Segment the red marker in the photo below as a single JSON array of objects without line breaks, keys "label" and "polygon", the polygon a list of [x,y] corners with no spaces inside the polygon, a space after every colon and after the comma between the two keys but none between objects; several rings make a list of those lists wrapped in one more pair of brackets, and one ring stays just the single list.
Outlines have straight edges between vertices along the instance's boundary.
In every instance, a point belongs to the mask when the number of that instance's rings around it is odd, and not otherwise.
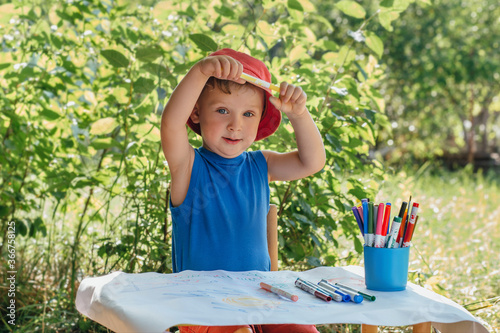
[{"label": "red marker", "polygon": [[295,286],[319,298],[327,302],[331,301],[332,297],[320,291],[319,291],[317,287],[313,287],[306,282],[308,281],[305,281],[299,278],[295,281]]},{"label": "red marker", "polygon": [[384,216],[384,220],[382,228],[382,235],[385,236],[386,236],[389,228],[388,227],[389,222],[390,218],[391,209],[391,205],[390,203],[386,203]]},{"label": "red marker", "polygon": [[413,231],[417,217],[417,216],[419,205],[418,203],[413,203],[413,206],[411,210],[411,213],[408,224],[401,247],[406,247],[410,246],[410,242]]}]

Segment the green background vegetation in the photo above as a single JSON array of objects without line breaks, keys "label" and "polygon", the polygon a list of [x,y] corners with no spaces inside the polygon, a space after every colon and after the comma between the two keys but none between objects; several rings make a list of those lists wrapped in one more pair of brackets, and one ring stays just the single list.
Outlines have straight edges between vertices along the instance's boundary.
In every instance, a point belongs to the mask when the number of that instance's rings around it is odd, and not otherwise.
[{"label": "green background vegetation", "polygon": [[[412,195],[422,206],[411,264],[411,280],[453,299],[486,321],[491,329],[499,330],[499,193],[498,174],[474,172],[472,166],[451,174],[438,167],[441,158],[462,154],[470,164],[479,156],[488,156],[492,164],[500,149],[499,9],[495,1],[386,0],[373,2],[296,0],[235,2],[229,1],[98,1],[0,2],[0,109],[0,212],[2,265],[7,270],[7,222],[16,222],[17,318],[18,331],[106,331],[78,314],[73,306],[78,283],[84,276],[105,274],[115,270],[170,273],[171,223],[167,207],[170,177],[159,143],[159,119],[168,96],[191,65],[218,48],[229,47],[246,52],[266,62],[276,82],[286,81],[301,85],[308,95],[308,107],[324,138],[328,161],[323,171],[303,180],[271,184],[271,201],[279,206],[280,268],[300,270],[322,265],[360,264],[362,244],[350,207],[366,197],[399,203]],[[251,149],[293,150],[293,132],[286,118],[277,133]],[[326,331],[357,331],[356,325],[321,327]],[[8,297],[2,293],[1,304],[3,329],[11,330],[4,318]],[[199,147],[201,138],[191,135],[192,144]]]}]

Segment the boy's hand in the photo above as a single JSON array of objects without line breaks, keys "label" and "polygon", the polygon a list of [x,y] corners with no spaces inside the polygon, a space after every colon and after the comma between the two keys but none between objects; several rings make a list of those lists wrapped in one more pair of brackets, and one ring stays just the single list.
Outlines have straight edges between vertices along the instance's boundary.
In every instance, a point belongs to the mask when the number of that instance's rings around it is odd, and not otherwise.
[{"label": "boy's hand", "polygon": [[273,97],[275,96],[270,97],[270,101],[276,108],[284,113],[289,117],[300,116],[307,112],[306,104],[307,96],[305,92],[299,87],[289,84],[283,81],[280,86],[280,98]]},{"label": "boy's hand", "polygon": [[217,56],[211,56],[203,59],[196,64],[203,75],[207,76],[207,79],[212,76],[220,79],[227,80],[231,80],[241,84],[245,83],[246,81],[240,78],[243,71],[243,65],[239,62],[231,57],[223,55]]}]

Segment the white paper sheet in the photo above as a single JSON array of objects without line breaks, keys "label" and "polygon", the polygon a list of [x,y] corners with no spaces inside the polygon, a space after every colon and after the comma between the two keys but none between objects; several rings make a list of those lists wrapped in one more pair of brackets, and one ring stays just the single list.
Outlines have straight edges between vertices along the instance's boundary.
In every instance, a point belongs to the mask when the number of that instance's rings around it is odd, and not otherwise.
[{"label": "white paper sheet", "polygon": [[[163,332],[170,327],[185,324],[208,325],[270,324],[291,323],[308,324],[347,323],[392,326],[409,325],[429,321],[442,332],[484,333],[488,332],[478,319],[454,302],[431,291],[410,283],[405,291],[395,292],[380,292],[367,290],[364,285],[363,268],[356,266],[342,267],[322,267],[303,272],[282,271],[270,272],[185,271],[177,274],[163,274],[153,273],[131,274],[117,272],[101,277],[84,278],[78,290],[76,304],[78,311],[116,332]],[[374,303],[364,300],[361,304],[349,303],[326,302],[295,287],[294,283],[297,277],[317,283],[322,279],[354,286],[378,297]],[[299,296],[299,300],[294,302],[259,288],[260,281],[271,284]]]}]

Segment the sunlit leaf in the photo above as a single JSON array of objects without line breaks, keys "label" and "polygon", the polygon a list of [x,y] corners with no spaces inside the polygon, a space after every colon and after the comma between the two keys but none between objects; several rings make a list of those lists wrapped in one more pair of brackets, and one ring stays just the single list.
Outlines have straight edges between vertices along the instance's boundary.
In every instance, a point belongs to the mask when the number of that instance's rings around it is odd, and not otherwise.
[{"label": "sunlit leaf", "polygon": [[104,118],[100,119],[93,123],[91,127],[89,132],[93,135],[101,135],[109,133],[117,126],[118,126],[118,123],[116,119],[111,117],[106,117],[108,118]]},{"label": "sunlit leaf", "polygon": [[381,11],[378,16],[380,24],[388,31],[393,31],[393,27],[392,27],[391,23],[399,17],[399,12],[393,11]]},{"label": "sunlit leaf", "polygon": [[335,6],[345,14],[352,17],[359,18],[363,18],[366,16],[366,12],[364,8],[359,4],[354,1],[344,0],[335,4]]},{"label": "sunlit leaf", "polygon": [[376,55],[381,59],[384,49],[382,40],[374,33],[369,31],[367,32],[366,33],[366,45],[373,51],[374,51]]}]

